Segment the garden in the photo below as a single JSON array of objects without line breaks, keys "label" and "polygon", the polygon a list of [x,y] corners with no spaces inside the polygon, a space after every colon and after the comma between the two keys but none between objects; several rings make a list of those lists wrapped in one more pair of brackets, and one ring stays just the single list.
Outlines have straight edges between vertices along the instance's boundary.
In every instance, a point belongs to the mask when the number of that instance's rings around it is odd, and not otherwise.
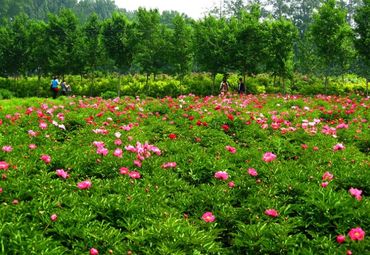
[{"label": "garden", "polygon": [[0,101],[0,254],[258,254],[370,254],[370,242],[367,235],[369,228],[370,161],[369,98],[354,95],[348,96],[321,95],[311,96],[268,94],[252,95],[201,96],[188,94],[175,97],[124,96],[108,99],[81,96],[61,97],[55,100],[40,98],[16,98]]}]

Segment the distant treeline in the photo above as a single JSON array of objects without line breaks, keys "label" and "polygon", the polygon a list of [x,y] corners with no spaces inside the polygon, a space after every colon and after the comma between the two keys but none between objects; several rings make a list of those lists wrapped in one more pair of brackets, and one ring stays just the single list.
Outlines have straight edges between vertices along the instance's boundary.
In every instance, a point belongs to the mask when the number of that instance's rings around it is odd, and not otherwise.
[{"label": "distant treeline", "polygon": [[114,1],[104,0],[25,1],[0,0],[0,77],[67,75],[86,75],[94,79],[95,73],[139,73],[148,76],[162,73],[174,75],[180,78],[193,71],[203,71],[211,73],[214,78],[217,73],[239,73],[244,76],[268,73],[279,79],[284,87],[285,81],[292,78],[294,72],[319,75],[326,78],[331,75],[342,75],[350,72],[359,74],[364,77],[369,78],[370,0],[354,1],[319,0],[259,1],[250,1],[234,0],[224,1],[224,5],[210,10],[208,15],[199,20],[194,20],[183,14],[172,11],[160,13],[156,10],[139,9],[133,13],[118,9]]}]

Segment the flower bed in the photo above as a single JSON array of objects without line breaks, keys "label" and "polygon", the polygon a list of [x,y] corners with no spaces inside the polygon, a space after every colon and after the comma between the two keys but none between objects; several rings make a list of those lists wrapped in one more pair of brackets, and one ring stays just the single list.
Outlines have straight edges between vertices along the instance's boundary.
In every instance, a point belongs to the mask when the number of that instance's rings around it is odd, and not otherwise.
[{"label": "flower bed", "polygon": [[366,234],[369,229],[370,195],[369,160],[369,99],[327,96],[312,97],[268,95],[253,96],[201,97],[186,95],[177,98],[145,99],[128,97],[105,100],[98,98],[72,98],[60,100],[14,100],[0,102],[0,169],[2,176],[0,183],[1,252],[6,254],[245,254],[370,254],[370,243]]}]

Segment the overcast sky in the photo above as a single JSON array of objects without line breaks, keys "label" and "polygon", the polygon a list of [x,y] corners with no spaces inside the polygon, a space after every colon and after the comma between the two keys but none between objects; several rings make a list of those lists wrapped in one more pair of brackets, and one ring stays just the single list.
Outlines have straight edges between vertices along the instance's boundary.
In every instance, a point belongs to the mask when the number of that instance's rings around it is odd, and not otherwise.
[{"label": "overcast sky", "polygon": [[160,11],[167,10],[175,10],[181,12],[179,13],[184,13],[191,17],[195,19],[202,18],[207,11],[217,3],[219,4],[220,0],[115,0],[117,6],[121,8],[125,8],[127,10],[136,10],[140,7],[144,7],[147,9],[152,9],[156,8]]}]

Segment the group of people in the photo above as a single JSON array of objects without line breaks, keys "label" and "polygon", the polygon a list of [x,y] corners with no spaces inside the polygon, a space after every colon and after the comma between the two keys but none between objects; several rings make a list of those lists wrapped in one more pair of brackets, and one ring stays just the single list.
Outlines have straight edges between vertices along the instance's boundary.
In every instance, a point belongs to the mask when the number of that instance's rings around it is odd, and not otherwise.
[{"label": "group of people", "polygon": [[[63,81],[59,84],[59,79],[58,81],[57,77],[53,77],[52,82],[51,80],[50,88],[52,92],[52,95],[54,99],[58,96],[60,90],[61,90],[61,94],[66,96],[67,95],[71,92],[71,86],[68,84],[67,84],[65,80],[61,80]],[[59,87],[60,85],[60,89]]]},{"label": "group of people", "polygon": [[[227,93],[229,90],[230,86],[229,82],[228,82],[226,77],[224,77],[220,85],[220,93],[223,94]],[[238,87],[238,93],[241,94],[245,94],[246,90],[246,88],[242,78],[239,78]]]}]

